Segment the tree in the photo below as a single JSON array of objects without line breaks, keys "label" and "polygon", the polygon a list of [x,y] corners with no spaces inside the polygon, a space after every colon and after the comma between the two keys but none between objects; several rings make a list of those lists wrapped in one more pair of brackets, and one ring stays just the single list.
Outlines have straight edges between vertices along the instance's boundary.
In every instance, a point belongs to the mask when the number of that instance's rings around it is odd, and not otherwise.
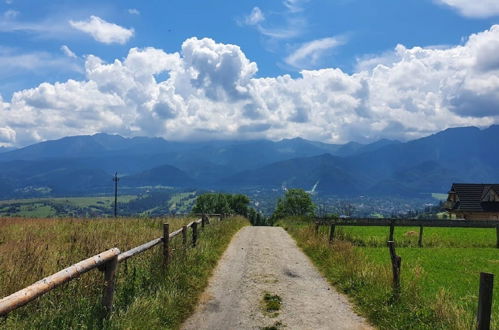
[{"label": "tree", "polygon": [[196,202],[192,210],[193,213],[220,214],[232,214],[230,213],[238,214],[243,216],[247,216],[248,212],[248,204],[250,203],[250,199],[246,196],[241,194],[231,195],[232,194],[214,193],[205,193],[197,197]]},{"label": "tree", "polygon": [[250,200],[246,195],[240,194],[236,194],[232,195],[227,195],[228,202],[230,207],[234,213],[247,217],[248,215],[248,206],[250,202]]},{"label": "tree", "polygon": [[273,216],[274,219],[280,218],[288,216],[311,216],[314,214],[315,206],[311,199],[310,195],[302,189],[290,189],[286,192],[284,197],[279,199],[275,210]]}]

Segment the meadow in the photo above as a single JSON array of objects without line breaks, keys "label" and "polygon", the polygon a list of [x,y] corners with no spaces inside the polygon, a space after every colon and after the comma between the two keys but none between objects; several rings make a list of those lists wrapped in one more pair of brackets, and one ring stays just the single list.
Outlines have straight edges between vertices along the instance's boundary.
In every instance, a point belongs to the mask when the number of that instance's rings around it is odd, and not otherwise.
[{"label": "meadow", "polygon": [[[112,214],[112,210],[114,206],[114,197],[106,196],[98,196],[96,197],[68,197],[46,198],[36,198],[12,200],[4,200],[0,201],[0,216],[7,216],[32,218],[47,218],[59,216],[67,216],[71,214],[77,215],[77,210],[83,210],[83,214],[86,216],[93,214]],[[118,197],[118,203],[128,203],[137,197],[133,195],[124,195]]]},{"label": "meadow", "polygon": [[[93,270],[0,319],[0,329],[31,329],[92,328],[121,329],[128,328],[175,329],[190,315],[207,283],[209,276],[232,237],[240,228],[249,224],[245,218],[236,217],[221,221],[215,220],[201,231],[197,248],[184,248],[179,237],[173,239],[170,246],[173,258],[167,271],[162,267],[161,248],[156,247],[119,264],[113,312],[109,319],[103,321],[98,317],[101,313],[100,300],[102,296],[103,276],[98,270]],[[41,219],[5,218],[0,220],[0,297],[4,297],[72,264],[113,247],[124,251],[161,236],[163,223],[168,222],[172,232],[193,219],[133,219],[129,218],[109,219]]]},{"label": "meadow", "polygon": [[[382,329],[473,329],[476,315],[479,278],[479,272],[490,272],[499,275],[499,249],[495,248],[496,240],[495,229],[437,228],[424,228],[423,248],[417,246],[419,228],[396,227],[395,231],[396,253],[402,257],[401,281],[402,293],[398,299],[392,294],[391,283],[392,278],[390,258],[386,244],[389,227],[336,227],[336,241],[330,246],[328,240],[328,227],[323,226],[317,235],[311,222],[296,218],[280,220],[278,224],[286,229],[329,281],[353,300],[361,314],[365,315],[374,325]],[[499,293],[497,288],[494,293],[492,324],[492,329],[499,329]]]}]

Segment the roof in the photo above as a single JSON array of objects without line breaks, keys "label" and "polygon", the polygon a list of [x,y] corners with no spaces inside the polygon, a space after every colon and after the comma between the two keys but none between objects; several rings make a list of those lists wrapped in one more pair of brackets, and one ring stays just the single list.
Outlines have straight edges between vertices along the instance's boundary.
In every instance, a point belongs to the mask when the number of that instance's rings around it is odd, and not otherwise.
[{"label": "roof", "polygon": [[458,211],[485,212],[499,212],[499,202],[497,198],[499,195],[499,184],[478,184],[458,183],[454,183],[448,194],[456,193],[457,197],[457,202],[450,207],[449,210]]}]

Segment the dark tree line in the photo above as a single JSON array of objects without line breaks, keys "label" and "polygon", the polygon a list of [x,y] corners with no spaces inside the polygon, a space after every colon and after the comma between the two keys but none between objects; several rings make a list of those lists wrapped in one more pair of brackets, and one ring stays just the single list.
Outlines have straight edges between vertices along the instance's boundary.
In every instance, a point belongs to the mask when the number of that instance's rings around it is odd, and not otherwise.
[{"label": "dark tree line", "polygon": [[248,218],[253,225],[267,225],[266,219],[262,214],[249,205],[251,200],[246,195],[240,194],[212,193],[205,193],[197,197],[196,202],[192,210],[192,213],[221,214],[237,214]]}]

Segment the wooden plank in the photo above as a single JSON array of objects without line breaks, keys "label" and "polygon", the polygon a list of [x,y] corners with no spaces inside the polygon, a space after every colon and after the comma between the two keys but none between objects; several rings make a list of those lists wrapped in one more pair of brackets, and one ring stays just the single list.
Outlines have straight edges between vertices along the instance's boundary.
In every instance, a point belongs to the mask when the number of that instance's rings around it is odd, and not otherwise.
[{"label": "wooden plank", "polygon": [[388,241],[387,244],[389,249],[392,267],[393,279],[392,285],[393,289],[393,293],[396,298],[398,298],[400,294],[400,277],[401,261],[401,257],[396,255],[395,248],[395,242],[393,241]]},{"label": "wooden plank", "polygon": [[43,279],[0,300],[0,315],[6,315],[11,311],[26,304],[40,296],[65,283],[83,274],[108,262],[120,254],[120,250],[116,247],[84,260],[77,263]]},{"label": "wooden plank", "polygon": [[181,230],[182,230],[182,240],[184,247],[187,243],[187,226],[183,226]]},{"label": "wooden plank", "polygon": [[197,229],[198,222],[194,222],[192,225],[192,246],[195,247],[197,243],[198,234]]},{"label": "wooden plank", "polygon": [[196,213],[193,215],[197,216],[201,216],[205,215],[209,217],[218,217],[222,215],[220,214],[214,214],[204,213],[206,214],[200,213]]},{"label": "wooden plank", "polygon": [[105,264],[104,275],[105,286],[104,284],[102,303],[104,312],[104,317],[109,317],[112,311],[112,307],[115,287],[115,282],[118,263],[118,256],[115,256],[109,261]]},{"label": "wooden plank", "polygon": [[421,247],[422,247],[423,233],[423,228],[425,227],[421,226],[420,227],[418,241],[418,246]]},{"label": "wooden plank", "polygon": [[183,228],[181,228],[177,230],[170,233],[169,235],[170,239],[171,239],[178,235],[182,233]]},{"label": "wooden plank", "polygon": [[497,228],[499,225],[499,220],[453,220],[431,219],[398,219],[386,218],[382,219],[364,218],[353,218],[349,219],[342,219],[330,220],[318,219],[318,223],[322,225],[329,225],[333,223],[338,226],[389,226],[393,223],[395,226],[416,227],[422,226],[427,227],[448,227],[471,228]]},{"label": "wooden plank", "polygon": [[148,242],[143,244],[139,246],[122,253],[118,256],[118,262],[121,262],[135,255],[143,252],[163,242],[163,238],[161,237]]},{"label": "wooden plank", "polygon": [[329,239],[329,243],[333,243],[334,241],[335,234],[335,230],[336,226],[333,224],[331,224],[330,227]]},{"label": "wooden plank", "polygon": [[163,240],[162,238],[163,244],[163,265],[166,269],[167,268],[170,261],[169,242],[170,238],[169,231],[169,224],[164,222],[163,227]]},{"label": "wooden plank", "polygon": [[477,330],[490,330],[490,325],[491,313],[493,294],[493,287],[494,275],[490,273],[483,273],[483,271],[480,275],[480,279],[479,296],[477,316]]}]

